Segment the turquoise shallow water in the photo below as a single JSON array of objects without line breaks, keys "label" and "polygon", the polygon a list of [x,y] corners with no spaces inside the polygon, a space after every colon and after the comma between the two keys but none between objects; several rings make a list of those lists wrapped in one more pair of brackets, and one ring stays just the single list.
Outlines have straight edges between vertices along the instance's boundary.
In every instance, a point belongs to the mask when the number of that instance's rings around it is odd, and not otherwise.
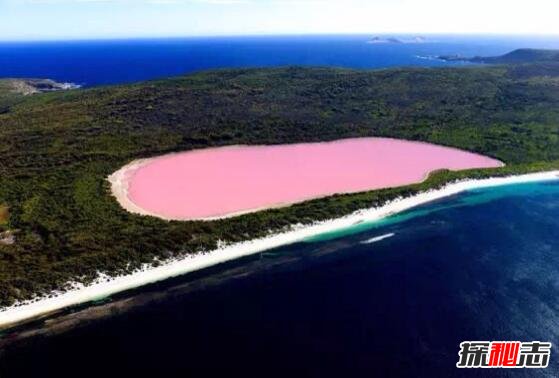
[{"label": "turquoise shallow water", "polygon": [[[559,376],[559,274],[559,181],[475,190],[419,207],[373,224],[361,225],[316,239],[276,249],[258,256],[215,269],[196,279],[181,278],[188,290],[169,289],[156,303],[76,329],[70,332],[37,340],[18,348],[7,350],[0,358],[0,377],[75,376],[77,370],[88,376],[106,376],[107,371],[120,376],[231,376],[397,377],[554,377]],[[461,371],[456,368],[459,343],[466,340],[488,340],[551,341],[554,345],[549,368],[542,370],[521,370]],[[384,234],[393,236],[371,243],[363,244]]]},{"label": "turquoise shallow water", "polygon": [[473,189],[466,192],[466,195],[452,196],[459,199],[448,198],[414,208],[410,210],[376,221],[362,222],[353,226],[336,230],[307,238],[304,242],[323,242],[336,239],[377,229],[382,227],[391,225],[435,212],[451,208],[466,206],[473,206],[508,197],[521,197],[527,195],[536,195],[553,194],[558,191],[554,181],[549,182],[529,183],[502,186],[489,189]]}]

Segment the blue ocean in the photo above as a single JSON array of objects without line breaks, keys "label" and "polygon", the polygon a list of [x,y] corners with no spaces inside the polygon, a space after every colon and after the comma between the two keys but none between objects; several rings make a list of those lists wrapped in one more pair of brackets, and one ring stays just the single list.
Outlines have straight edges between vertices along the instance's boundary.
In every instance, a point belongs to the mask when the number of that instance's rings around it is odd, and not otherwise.
[{"label": "blue ocean", "polygon": [[[0,377],[101,377],[108,376],[193,377],[236,376],[255,377],[558,377],[559,369],[559,180],[471,191],[407,211],[375,223],[365,223],[148,287],[107,301],[128,298],[142,304],[100,320],[80,322],[80,326],[67,332],[52,334],[4,351],[0,359]],[[559,40],[550,38],[431,36],[424,43],[369,44],[370,36],[323,36],[311,37],[205,38],[152,40],[19,43],[0,43],[0,77],[42,77],[89,86],[123,83],[172,76],[207,69],[288,65],[337,66],[364,69],[398,66],[433,66],[450,65],[430,57],[449,54],[473,55],[499,55],[521,47],[559,48]],[[457,370],[459,343],[466,341],[548,341],[554,343],[548,369]]]},{"label": "blue ocean", "polygon": [[[451,65],[431,58],[440,55],[489,56],[504,54],[518,48],[559,48],[559,39],[550,37],[454,36],[425,36],[422,43],[396,43],[374,44],[368,43],[374,36],[360,35],[356,36],[321,36],[197,38],[46,42],[0,42],[0,77],[19,77],[48,78],[63,82],[70,82],[85,86],[92,86],[125,83],[181,75],[202,70],[235,67],[260,67],[294,65],[319,66],[330,66],[366,69],[399,66],[442,66]],[[403,42],[409,41],[415,36],[396,36]]]}]

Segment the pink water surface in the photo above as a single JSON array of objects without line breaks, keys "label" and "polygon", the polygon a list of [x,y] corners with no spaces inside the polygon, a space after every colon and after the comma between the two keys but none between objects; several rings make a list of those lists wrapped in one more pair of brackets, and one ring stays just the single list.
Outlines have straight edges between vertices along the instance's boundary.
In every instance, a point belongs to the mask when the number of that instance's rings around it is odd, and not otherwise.
[{"label": "pink water surface", "polygon": [[237,146],[207,149],[162,156],[151,161],[132,174],[129,183],[129,199],[148,212],[170,219],[195,219],[219,217],[321,197],[338,193],[358,192],[382,188],[399,186],[422,181],[430,171],[445,168],[453,170],[496,167],[503,165],[499,161],[483,156],[455,149],[424,143],[382,138],[359,138],[331,142],[268,146]]}]

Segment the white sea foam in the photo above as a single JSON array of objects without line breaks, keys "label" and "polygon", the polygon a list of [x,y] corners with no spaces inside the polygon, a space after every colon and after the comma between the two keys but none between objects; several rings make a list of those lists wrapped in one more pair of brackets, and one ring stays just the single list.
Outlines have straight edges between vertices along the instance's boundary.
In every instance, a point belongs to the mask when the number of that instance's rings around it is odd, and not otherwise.
[{"label": "white sea foam", "polygon": [[378,242],[392,237],[396,234],[393,233],[390,233],[386,234],[371,238],[360,242],[360,244],[370,244]]},{"label": "white sea foam", "polygon": [[440,189],[427,191],[411,197],[395,199],[380,207],[361,210],[344,217],[315,223],[311,225],[297,225],[286,231],[258,239],[232,244],[221,243],[218,249],[184,257],[172,259],[156,267],[145,265],[139,270],[130,274],[113,278],[100,274],[99,278],[92,284],[85,286],[79,283],[71,283],[71,290],[51,294],[35,300],[23,302],[0,310],[0,328],[70,306],[95,300],[120,292],[215,265],[221,263],[281,246],[301,241],[313,236],[349,227],[357,223],[375,221],[408,209],[471,189],[492,187],[510,184],[554,180],[559,180],[559,170],[515,176],[461,181],[449,184]]},{"label": "white sea foam", "polygon": [[82,87],[82,85],[74,83],[68,82],[63,82],[65,83],[60,83],[61,87],[61,89],[65,90],[78,89]]}]

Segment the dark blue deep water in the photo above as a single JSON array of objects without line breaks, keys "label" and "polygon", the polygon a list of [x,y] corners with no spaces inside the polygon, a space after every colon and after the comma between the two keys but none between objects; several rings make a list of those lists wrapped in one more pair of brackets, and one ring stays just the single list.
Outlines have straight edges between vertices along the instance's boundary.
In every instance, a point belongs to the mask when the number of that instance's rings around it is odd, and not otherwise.
[{"label": "dark blue deep water", "polygon": [[[187,283],[191,290],[171,292],[154,304],[57,336],[35,341],[25,348],[7,353],[0,364],[0,377],[110,376],[197,377],[225,376],[264,377],[272,376],[291,377],[431,377],[476,376],[559,377],[559,181],[477,190],[415,209],[377,224],[361,225],[310,241],[281,248],[214,271],[209,277],[200,277]],[[459,343],[465,340],[490,340],[551,341],[555,346],[547,370],[525,370],[460,371],[455,367]],[[366,244],[372,237],[395,234],[381,241]]]},{"label": "dark blue deep water", "polygon": [[[0,42],[0,77],[30,77],[47,78],[89,86],[131,82],[178,75],[201,70],[232,67],[256,67],[294,65],[335,66],[355,68],[374,68],[394,66],[437,66],[450,64],[420,57],[452,54],[489,56],[503,54],[515,49],[527,47],[542,48],[559,48],[559,39],[555,37],[495,37],[427,36],[426,43],[382,44],[375,45],[365,43],[374,36],[295,36],[291,37],[259,37],[162,39],[97,41],[39,42]],[[399,36],[403,41],[411,36]]]}]

